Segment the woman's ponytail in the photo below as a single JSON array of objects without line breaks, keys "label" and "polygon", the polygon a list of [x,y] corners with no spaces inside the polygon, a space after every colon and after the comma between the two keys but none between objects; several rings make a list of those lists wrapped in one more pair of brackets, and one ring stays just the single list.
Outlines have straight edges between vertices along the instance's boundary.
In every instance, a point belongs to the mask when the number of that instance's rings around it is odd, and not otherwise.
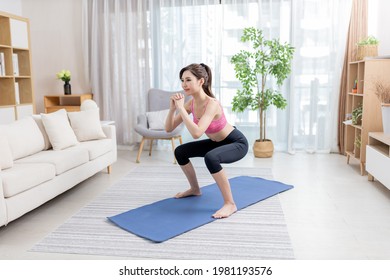
[{"label": "woman's ponytail", "polygon": [[211,90],[212,84],[212,73],[210,67],[202,63],[200,63],[200,67],[201,65],[205,70],[207,74],[207,79],[205,79],[205,81],[202,87],[206,94],[209,96],[214,98],[215,97]]}]

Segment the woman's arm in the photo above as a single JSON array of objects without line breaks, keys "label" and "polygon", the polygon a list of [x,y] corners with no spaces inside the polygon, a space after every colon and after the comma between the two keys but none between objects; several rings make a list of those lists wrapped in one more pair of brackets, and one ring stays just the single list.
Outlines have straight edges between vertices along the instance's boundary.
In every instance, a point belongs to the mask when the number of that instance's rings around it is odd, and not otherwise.
[{"label": "woman's arm", "polygon": [[178,99],[180,100],[175,100],[176,106],[178,109],[178,114],[180,115],[188,130],[194,139],[198,139],[199,138],[203,135],[218,112],[219,107],[217,102],[209,102],[208,107],[207,105],[206,110],[201,118],[198,123],[199,124],[195,124],[191,118],[189,117],[188,113],[182,104],[184,100]]},{"label": "woman's arm", "polygon": [[[174,99],[176,95],[174,95],[170,97],[170,109],[166,119],[165,126],[166,133],[167,132],[171,132],[179,125],[183,122],[182,117],[180,114],[175,114],[176,110],[176,107]],[[185,110],[187,111],[187,116],[190,111],[189,107],[190,105],[191,100],[184,105]]]}]

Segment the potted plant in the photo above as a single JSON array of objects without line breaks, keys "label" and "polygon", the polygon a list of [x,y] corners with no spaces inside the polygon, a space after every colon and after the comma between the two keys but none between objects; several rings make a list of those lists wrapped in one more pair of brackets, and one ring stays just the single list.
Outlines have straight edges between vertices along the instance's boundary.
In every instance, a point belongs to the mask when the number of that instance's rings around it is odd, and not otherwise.
[{"label": "potted plant", "polygon": [[361,125],[362,119],[363,109],[362,104],[360,104],[352,110],[352,124],[355,125]]},{"label": "potted plant", "polygon": [[71,93],[71,86],[69,82],[70,82],[71,78],[71,72],[68,70],[62,70],[56,74],[57,79],[59,79],[63,81],[64,83],[64,94],[66,95],[70,95]]},{"label": "potted plant", "polygon": [[373,57],[378,55],[378,48],[379,40],[373,36],[368,36],[367,38],[362,40],[357,43],[358,48],[357,53],[357,60],[363,60],[365,56],[366,57]]},{"label": "potted plant", "polygon": [[244,28],[241,42],[251,42],[252,51],[242,50],[231,58],[231,62],[234,66],[236,77],[241,83],[243,89],[239,89],[233,99],[233,111],[242,112],[248,108],[252,110],[258,110],[260,122],[259,126],[260,132],[260,138],[255,141],[253,148],[255,157],[271,157],[273,153],[273,145],[272,141],[266,138],[266,111],[272,105],[279,109],[284,109],[287,105],[287,101],[279,91],[273,88],[270,79],[274,78],[278,87],[280,87],[291,72],[291,62],[293,57],[294,49],[290,44],[286,43],[282,44],[278,39],[266,40],[263,35],[263,31],[252,27]]},{"label": "potted plant", "polygon": [[381,103],[382,120],[383,128],[383,132],[386,134],[390,134],[390,86],[386,85],[379,81],[378,80],[375,84],[375,90],[374,92],[380,101]]}]

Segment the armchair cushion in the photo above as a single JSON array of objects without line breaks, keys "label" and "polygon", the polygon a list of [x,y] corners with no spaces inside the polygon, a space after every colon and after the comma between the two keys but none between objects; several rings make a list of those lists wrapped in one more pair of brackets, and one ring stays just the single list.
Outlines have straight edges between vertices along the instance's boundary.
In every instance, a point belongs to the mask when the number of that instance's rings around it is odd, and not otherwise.
[{"label": "armchair cushion", "polygon": [[146,112],[147,120],[148,124],[150,129],[155,130],[164,130],[165,128],[165,123],[167,116],[169,112],[169,108],[165,110]]}]

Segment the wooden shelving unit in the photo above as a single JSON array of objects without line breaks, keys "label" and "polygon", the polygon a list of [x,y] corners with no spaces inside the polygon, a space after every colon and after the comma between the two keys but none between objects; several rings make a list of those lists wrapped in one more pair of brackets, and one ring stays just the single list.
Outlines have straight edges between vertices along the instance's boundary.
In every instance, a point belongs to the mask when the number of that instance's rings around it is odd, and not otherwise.
[{"label": "wooden shelving unit", "polygon": [[[369,59],[367,60],[353,62],[349,64],[348,79],[348,91],[346,99],[346,114],[351,116],[354,109],[361,105],[363,106],[363,110],[361,123],[356,124],[352,124],[350,119],[345,121],[345,151],[347,158],[347,162],[349,165],[351,157],[360,164],[360,171],[361,175],[365,174],[366,151],[366,147],[368,143],[368,132],[382,132],[382,119],[380,102],[375,94],[375,83],[379,81],[384,81],[389,79],[390,75],[390,59]],[[357,79],[357,91],[355,94],[352,90]]]},{"label": "wooden shelving unit", "polygon": [[0,124],[6,124],[21,118],[27,115],[32,115],[35,111],[34,94],[32,84],[32,80],[30,43],[29,20],[26,18],[2,12],[0,12]]},{"label": "wooden shelving unit", "polygon": [[45,113],[49,113],[54,112],[60,109],[64,109],[68,111],[69,112],[76,111],[80,111],[80,106],[81,104],[84,100],[93,99],[93,94],[91,93],[85,93],[87,94],[83,94],[61,95],[56,95],[44,96],[44,101]]}]

